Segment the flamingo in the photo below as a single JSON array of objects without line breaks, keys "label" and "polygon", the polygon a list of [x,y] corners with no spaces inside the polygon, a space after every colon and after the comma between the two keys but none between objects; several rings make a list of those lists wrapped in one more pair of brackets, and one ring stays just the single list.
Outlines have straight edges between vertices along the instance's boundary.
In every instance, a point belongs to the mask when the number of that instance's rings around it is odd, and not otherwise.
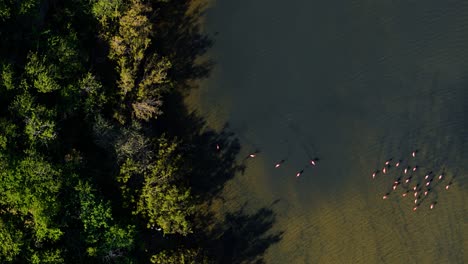
[{"label": "flamingo", "polygon": [[256,156],[256,154],[254,153],[250,154],[249,155],[250,158],[255,158]]},{"label": "flamingo", "polygon": [[383,171],[384,174],[386,174],[386,167],[384,167],[382,171]]},{"label": "flamingo", "polygon": [[402,161],[400,160],[396,163],[395,167],[399,167],[399,166]]},{"label": "flamingo", "polygon": [[412,169],[413,171],[414,173],[416,171],[418,166],[416,166]]},{"label": "flamingo", "polygon": [[419,206],[415,206],[414,208],[413,206],[413,211],[416,211],[418,207]]},{"label": "flamingo", "polygon": [[302,171],[297,172],[296,177],[302,176],[300,175],[302,174],[304,170],[300,170]]},{"label": "flamingo", "polygon": [[450,184],[449,184],[445,186],[445,188],[447,191],[450,187]]},{"label": "flamingo", "polygon": [[216,150],[219,151],[220,149],[220,145],[218,144],[216,144]]},{"label": "flamingo", "polygon": [[413,151],[411,155],[412,155],[413,159],[416,155],[416,151],[417,153],[416,149],[415,151]]},{"label": "flamingo", "polygon": [[435,203],[433,203],[430,205],[430,209],[433,209],[435,205]]},{"label": "flamingo", "polygon": [[443,178],[443,174],[441,174],[440,176],[439,174],[438,180],[441,180]]},{"label": "flamingo", "polygon": [[279,162],[275,164],[275,168],[279,168],[281,165],[285,160],[283,160],[279,161]]}]

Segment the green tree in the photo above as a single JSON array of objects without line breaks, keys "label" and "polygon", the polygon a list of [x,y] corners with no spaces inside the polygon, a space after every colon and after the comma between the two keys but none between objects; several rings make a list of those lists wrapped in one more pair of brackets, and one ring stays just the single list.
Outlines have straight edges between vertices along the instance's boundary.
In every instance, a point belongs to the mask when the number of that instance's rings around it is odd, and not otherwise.
[{"label": "green tree", "polygon": [[37,142],[46,144],[56,138],[56,125],[54,119],[55,111],[49,110],[42,106],[38,105],[31,111],[29,116],[26,117],[25,121],[26,125],[25,128],[25,132],[28,137],[32,143],[37,143]]},{"label": "green tree", "polygon": [[14,89],[14,75],[13,68],[11,64],[5,64],[2,66],[0,78],[1,78],[1,84],[8,90],[10,90]]},{"label": "green tree", "polygon": [[136,212],[143,215],[147,220],[147,228],[153,227],[156,225],[162,228],[163,232],[166,234],[177,234],[186,235],[192,232],[191,228],[191,224],[188,218],[194,213],[195,209],[189,189],[178,187],[174,185],[166,184],[153,185],[148,182],[145,182],[139,201]]},{"label": "green tree", "polygon": [[[0,200],[0,208],[3,208],[0,215],[3,219],[8,218],[10,223],[2,226],[2,232],[1,239],[5,241],[11,241],[11,246],[2,249],[4,258],[12,260],[18,251],[27,253],[20,258],[30,259],[30,262],[34,262],[34,259],[43,256],[47,259],[51,256],[43,246],[45,244],[54,244],[59,240],[63,233],[53,219],[58,213],[60,206],[57,201],[58,193],[61,187],[61,183],[60,178],[61,172],[55,168],[36,153],[28,151],[26,157],[18,159],[2,154],[0,161],[0,192],[3,196]],[[5,235],[5,229],[8,230],[9,236]],[[18,241],[21,236],[22,240]]]},{"label": "green tree", "polygon": [[83,225],[83,230],[85,241],[87,245],[87,250],[88,256],[115,259],[126,258],[125,253],[132,249],[134,242],[133,238],[134,234],[134,226],[129,225],[123,228],[113,223],[113,219],[111,209],[109,203],[97,198],[89,183],[80,181],[76,188],[78,192],[78,198],[80,202],[80,211],[79,218]]},{"label": "green tree", "polygon": [[[137,201],[134,213],[143,216],[147,221],[147,227],[150,228],[157,226],[162,228],[165,234],[179,234],[186,235],[191,232],[191,225],[189,219],[195,210],[194,202],[189,188],[184,187],[182,182],[175,182],[181,179],[182,169],[182,157],[178,152],[178,143],[176,140],[170,141],[163,135],[158,141],[156,156],[151,160],[145,160],[144,157],[136,160],[127,155],[127,158],[121,167],[119,180],[123,185],[124,196],[129,197],[132,202]],[[128,185],[132,182],[142,182],[141,188],[139,185]],[[128,149],[135,150],[135,148],[129,148]]]},{"label": "green tree", "polygon": [[56,75],[57,70],[56,66],[51,64],[47,62],[47,58],[44,56],[40,56],[36,53],[30,53],[28,56],[28,61],[25,67],[25,71],[28,75],[33,81],[33,85],[38,91],[42,93],[46,93],[54,91],[60,89],[60,87],[56,80],[57,76]]},{"label": "green tree", "polygon": [[12,262],[21,251],[23,244],[23,235],[21,231],[17,229],[9,222],[5,222],[0,219],[0,261],[4,263],[5,262]]},{"label": "green tree", "polygon": [[121,16],[121,10],[123,5],[123,1],[121,0],[94,0],[92,4],[92,13],[96,19],[100,22],[102,26],[107,26],[108,23],[113,20]]},{"label": "green tree", "polygon": [[104,92],[103,88],[101,84],[94,75],[89,72],[78,82],[79,89],[84,93],[83,109],[87,116],[88,117],[96,116],[96,112],[97,113],[102,111],[105,103],[107,102],[107,98]]}]

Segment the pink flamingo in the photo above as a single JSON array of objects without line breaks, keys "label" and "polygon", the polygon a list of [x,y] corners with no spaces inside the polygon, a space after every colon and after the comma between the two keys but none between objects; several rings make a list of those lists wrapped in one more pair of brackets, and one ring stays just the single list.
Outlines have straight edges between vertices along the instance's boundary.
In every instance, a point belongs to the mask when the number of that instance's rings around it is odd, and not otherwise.
[{"label": "pink flamingo", "polygon": [[438,180],[441,180],[443,178],[443,174],[441,174],[440,176],[439,174]]},{"label": "pink flamingo", "polygon": [[433,209],[435,205],[435,203],[433,203],[430,205],[430,209]]},{"label": "pink flamingo", "polygon": [[279,162],[275,164],[275,168],[279,168],[280,167],[282,163],[284,163],[285,160],[283,160],[279,161]]},{"label": "pink flamingo", "polygon": [[413,171],[414,173],[417,169],[417,166],[416,166],[412,169]]},{"label": "pink flamingo", "polygon": [[413,211],[416,211],[418,207],[419,206],[415,206],[414,208],[413,206]]},{"label": "pink flamingo", "polygon": [[302,171],[297,172],[296,177],[302,176],[300,175],[302,174],[304,170],[300,170]]},{"label": "pink flamingo", "polygon": [[416,155],[417,150],[416,152],[416,150],[412,152],[412,157],[415,157]]}]

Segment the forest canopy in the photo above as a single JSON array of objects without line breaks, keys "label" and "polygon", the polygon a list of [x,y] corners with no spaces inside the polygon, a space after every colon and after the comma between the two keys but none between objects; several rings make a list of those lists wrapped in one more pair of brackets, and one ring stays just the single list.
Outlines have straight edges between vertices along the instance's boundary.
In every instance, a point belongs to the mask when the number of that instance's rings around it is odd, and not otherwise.
[{"label": "forest canopy", "polygon": [[[265,209],[250,217],[242,211],[216,218],[209,209],[211,203],[219,196],[224,184],[243,168],[235,160],[240,147],[234,136],[226,130],[215,132],[207,128],[203,120],[186,109],[182,99],[198,80],[207,76],[212,63],[197,60],[211,46],[211,40],[200,31],[198,23],[203,11],[188,0],[0,0],[0,263],[229,263],[260,262],[262,254],[270,244],[279,240],[279,235],[264,237],[274,220],[272,212]],[[241,241],[247,236],[251,242]]]},{"label": "forest canopy", "polygon": [[[171,47],[170,40],[162,38],[155,33],[175,30],[173,25],[188,15],[179,13],[173,14],[176,8],[188,9],[188,4],[183,1],[94,0],[86,1],[23,0],[19,1],[1,0],[0,5],[0,32],[1,36],[0,81],[0,262],[41,263],[150,263],[191,263],[204,258],[204,253],[196,246],[186,246],[183,237],[194,234],[195,209],[202,202],[192,193],[189,181],[190,169],[184,165],[183,141],[173,134],[167,133],[167,125],[157,121],[164,113],[162,109],[166,96],[180,92],[177,87],[189,80],[171,77],[172,58],[177,58],[179,52]],[[195,62],[188,60],[177,60],[188,65]],[[171,15],[174,21],[166,21]]]}]

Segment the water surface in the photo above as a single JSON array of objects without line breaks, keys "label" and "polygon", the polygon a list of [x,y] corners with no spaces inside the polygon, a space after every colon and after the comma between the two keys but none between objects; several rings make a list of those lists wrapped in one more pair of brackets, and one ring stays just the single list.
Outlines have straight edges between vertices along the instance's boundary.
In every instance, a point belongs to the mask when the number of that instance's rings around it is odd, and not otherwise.
[{"label": "water surface", "polygon": [[[344,1],[217,0],[207,13],[206,32],[216,35],[212,55],[217,64],[210,79],[188,99],[189,104],[206,118],[212,127],[219,128],[227,122],[241,140],[242,150],[239,160],[256,149],[261,151],[257,158],[247,161],[247,170],[228,183],[223,191],[226,201],[217,210],[236,210],[247,201],[252,210],[260,206],[270,206],[276,214],[276,221],[271,231],[284,231],[282,240],[269,248],[264,257],[267,263],[467,263],[466,253],[467,202],[468,144],[468,2],[455,0],[445,1]],[[395,195],[384,201],[381,197],[391,187],[391,178],[371,180],[372,170],[381,167],[387,158],[408,159],[413,149],[418,149],[418,155],[410,164],[420,166],[423,174],[425,170],[445,171],[448,180],[455,176],[451,190],[445,192],[442,185],[413,213],[413,198],[404,199]],[[314,156],[321,158],[316,168],[304,167]],[[280,169],[274,169],[274,164],[281,159],[287,160]],[[295,178],[296,172],[305,168],[301,178]],[[435,210],[429,210],[429,204],[436,201]]]}]

